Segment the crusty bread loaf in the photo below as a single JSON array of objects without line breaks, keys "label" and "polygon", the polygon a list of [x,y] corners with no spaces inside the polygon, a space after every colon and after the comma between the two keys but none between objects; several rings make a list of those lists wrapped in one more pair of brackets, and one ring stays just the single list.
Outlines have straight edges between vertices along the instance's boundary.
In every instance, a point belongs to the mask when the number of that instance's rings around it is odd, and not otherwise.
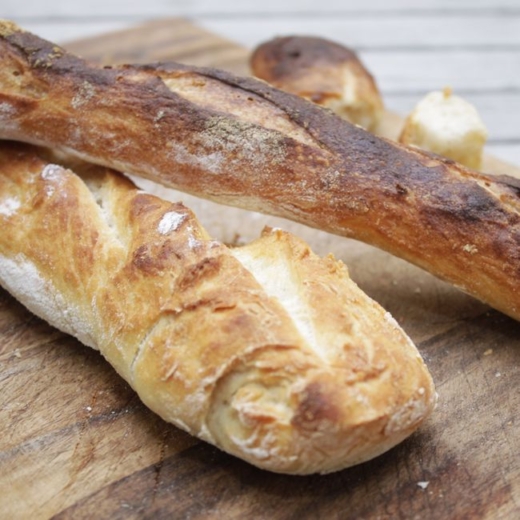
[{"label": "crusty bread loaf", "polygon": [[447,88],[442,91],[431,92],[419,101],[411,113],[407,116],[399,138],[400,143],[417,146],[423,149],[452,159],[464,165],[477,170],[481,169],[484,145],[487,139],[487,130],[475,107],[464,99],[453,94],[451,88]]},{"label": "crusty bread loaf", "polygon": [[261,44],[252,53],[250,61],[251,70],[255,76],[266,81],[275,87],[300,96],[332,110],[342,117],[371,131],[378,125],[384,106],[383,102],[374,78],[359,59],[355,52],[339,44],[323,38],[304,36],[286,36],[272,39]]},{"label": "crusty bread loaf", "polygon": [[392,318],[349,279],[346,267],[332,258],[317,258],[302,241],[282,231],[268,230],[255,243],[232,250],[209,238],[193,214],[180,203],[172,204],[136,189],[128,179],[106,168],[76,164],[80,177],[28,144],[0,142],[0,283],[33,312],[102,353],[147,405],[166,420],[258,466],[274,471],[300,474],[338,470],[376,456],[411,434],[431,411],[436,399],[431,379],[418,351]]},{"label": "crusty bread loaf", "polygon": [[516,179],[479,174],[452,161],[375,136],[312,103],[250,78],[241,78],[213,69],[200,69],[172,63],[108,68],[91,66],[58,47],[18,28],[8,21],[0,23],[0,136],[58,148],[65,152],[213,200],[292,219],[326,231],[362,240],[410,261],[519,320],[520,316],[520,221],[518,197],[520,184]]}]

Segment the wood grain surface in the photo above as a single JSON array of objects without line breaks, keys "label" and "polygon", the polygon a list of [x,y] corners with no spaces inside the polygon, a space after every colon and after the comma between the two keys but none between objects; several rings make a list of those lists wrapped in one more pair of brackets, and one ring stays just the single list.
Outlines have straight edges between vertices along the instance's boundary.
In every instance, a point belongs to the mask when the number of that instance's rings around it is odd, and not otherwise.
[{"label": "wood grain surface", "polygon": [[[4,291],[0,291],[0,454],[0,518],[205,518],[472,519],[520,519],[520,427],[517,414],[520,403],[520,324],[487,307],[412,266],[368,246],[277,219],[217,205],[147,184],[147,188],[171,198],[181,199],[192,208],[215,238],[236,244],[256,237],[264,225],[277,225],[304,237],[319,254],[333,253],[347,264],[355,281],[394,315],[418,346],[432,372],[439,392],[439,405],[433,416],[416,434],[386,454],[368,463],[327,476],[293,477],[263,472],[210,446],[161,421],[141,404],[133,392],[98,354],[34,317]],[[102,63],[170,60],[221,67],[246,74],[248,51],[179,19],[149,23],[129,30],[67,45],[70,50]],[[520,170],[487,157],[486,170],[520,175]],[[381,132],[390,135],[397,133],[400,119],[389,113]]]}]

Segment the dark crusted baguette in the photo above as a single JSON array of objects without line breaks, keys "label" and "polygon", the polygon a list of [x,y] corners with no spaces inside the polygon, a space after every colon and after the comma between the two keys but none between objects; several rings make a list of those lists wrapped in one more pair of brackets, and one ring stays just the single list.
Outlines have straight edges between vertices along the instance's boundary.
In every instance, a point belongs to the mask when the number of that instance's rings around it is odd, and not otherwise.
[{"label": "dark crusted baguette", "polygon": [[300,98],[275,89],[258,80],[236,77],[221,70],[192,68],[175,63],[107,68],[93,66],[8,22],[0,23],[0,136],[50,146],[79,157],[220,202],[289,218],[323,230],[365,241],[416,264],[518,320],[520,316],[519,268],[520,264],[519,182],[513,178],[488,176],[469,170],[454,162],[377,137]]}]

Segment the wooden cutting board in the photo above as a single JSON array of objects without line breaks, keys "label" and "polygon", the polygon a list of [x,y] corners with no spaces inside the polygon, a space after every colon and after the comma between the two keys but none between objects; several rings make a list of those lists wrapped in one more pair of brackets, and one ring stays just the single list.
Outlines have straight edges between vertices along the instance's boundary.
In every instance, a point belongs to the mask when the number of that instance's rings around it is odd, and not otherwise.
[{"label": "wooden cutting board", "polygon": [[[236,244],[256,237],[265,224],[281,226],[305,238],[320,255],[332,252],[349,266],[352,277],[370,295],[390,311],[417,344],[432,371],[440,397],[437,411],[417,433],[394,449],[373,461],[327,476],[291,477],[261,471],[220,451],[163,422],[143,406],[128,385],[120,379],[100,355],[34,317],[5,292],[0,290],[0,492],[0,518],[255,518],[422,519],[520,518],[520,426],[517,415],[520,405],[520,324],[489,308],[410,265],[363,244],[276,219],[217,205],[149,185],[150,189],[188,203],[215,238]],[[66,45],[70,50],[103,63],[172,60],[201,65],[211,65],[247,74],[247,51],[222,38],[210,34],[180,19],[154,22],[132,29]],[[488,157],[485,169],[520,176],[519,170]],[[401,120],[389,113],[380,132],[395,136]]]}]

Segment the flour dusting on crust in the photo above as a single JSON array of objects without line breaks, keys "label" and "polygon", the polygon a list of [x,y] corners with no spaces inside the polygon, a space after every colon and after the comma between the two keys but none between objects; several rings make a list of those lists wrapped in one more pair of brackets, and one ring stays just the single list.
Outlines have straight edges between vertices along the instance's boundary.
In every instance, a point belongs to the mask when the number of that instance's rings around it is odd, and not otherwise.
[{"label": "flour dusting on crust", "polygon": [[4,200],[0,202],[0,215],[4,216],[9,217],[15,214],[18,209],[19,209],[21,204],[18,198],[11,197]]},{"label": "flour dusting on crust", "polygon": [[64,299],[63,295],[48,281],[41,276],[36,266],[22,255],[10,259],[0,254],[0,284],[12,294],[32,312],[60,330],[75,337],[84,344],[97,350],[98,348],[93,338],[93,332],[85,319],[80,317],[79,311]]},{"label": "flour dusting on crust", "polygon": [[45,180],[50,181],[54,181],[58,180],[63,172],[63,168],[60,166],[53,164],[47,164],[41,173],[41,177]]},{"label": "flour dusting on crust", "polygon": [[186,214],[179,213],[172,211],[164,214],[158,225],[157,230],[161,235],[165,235],[173,231],[176,231],[187,218]]}]

